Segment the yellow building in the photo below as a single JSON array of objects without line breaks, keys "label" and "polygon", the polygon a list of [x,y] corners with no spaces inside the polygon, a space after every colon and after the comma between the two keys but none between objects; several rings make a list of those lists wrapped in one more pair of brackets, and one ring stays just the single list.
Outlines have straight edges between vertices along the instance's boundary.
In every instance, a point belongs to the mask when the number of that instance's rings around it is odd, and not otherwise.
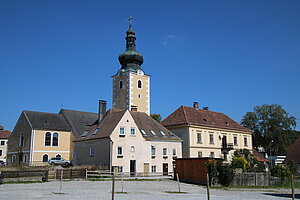
[{"label": "yellow building", "polygon": [[175,111],[163,120],[162,124],[167,128],[183,139],[183,152],[182,154],[184,158],[201,157],[207,157],[222,158],[225,160],[231,160],[234,151],[238,149],[247,149],[252,151],[252,131],[240,125],[229,117],[222,113],[211,111],[207,109],[198,109],[198,103],[194,102],[194,107],[181,106]]}]

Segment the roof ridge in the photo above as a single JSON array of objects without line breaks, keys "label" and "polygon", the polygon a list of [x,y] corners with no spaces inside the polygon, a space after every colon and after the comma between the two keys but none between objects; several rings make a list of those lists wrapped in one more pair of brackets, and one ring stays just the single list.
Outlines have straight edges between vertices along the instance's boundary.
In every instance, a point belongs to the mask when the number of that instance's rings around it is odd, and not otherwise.
[{"label": "roof ridge", "polygon": [[30,112],[31,113],[37,113],[50,114],[60,115],[60,113],[55,113],[45,112],[37,111],[23,110],[22,112],[26,113]]},{"label": "roof ridge", "polygon": [[181,106],[183,111],[184,115],[185,118],[187,123],[190,124],[190,123],[187,117],[186,112],[184,108],[184,107],[188,107],[183,105]]},{"label": "roof ridge", "polygon": [[222,114],[227,115],[221,112],[218,112],[210,110],[201,109],[197,109],[189,106],[184,106],[183,104],[183,107],[192,108],[192,109],[199,110],[207,112],[215,113]]},{"label": "roof ridge", "polygon": [[86,113],[97,114],[97,112],[92,112],[82,111],[67,109],[62,109],[58,112],[61,113],[61,111],[65,110],[66,111],[72,111],[77,112]]}]

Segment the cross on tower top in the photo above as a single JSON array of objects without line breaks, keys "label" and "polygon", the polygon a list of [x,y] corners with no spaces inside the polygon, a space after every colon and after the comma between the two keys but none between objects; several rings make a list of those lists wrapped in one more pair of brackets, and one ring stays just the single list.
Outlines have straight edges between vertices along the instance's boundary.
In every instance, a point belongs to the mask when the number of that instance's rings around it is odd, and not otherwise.
[{"label": "cross on tower top", "polygon": [[129,20],[130,24],[130,27],[132,27],[132,23],[133,17],[131,15],[128,20]]}]

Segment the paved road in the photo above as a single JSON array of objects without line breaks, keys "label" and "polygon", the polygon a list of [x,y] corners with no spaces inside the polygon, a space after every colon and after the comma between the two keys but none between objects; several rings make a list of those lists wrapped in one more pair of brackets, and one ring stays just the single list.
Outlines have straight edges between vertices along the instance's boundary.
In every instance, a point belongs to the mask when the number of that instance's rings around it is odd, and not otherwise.
[{"label": "paved road", "polygon": [[[102,200],[111,199],[111,181],[72,181],[62,182],[62,189],[60,195],[60,182],[52,181],[54,182],[25,184],[8,184],[0,185],[0,200],[20,200],[53,199],[66,200],[64,199],[78,200],[76,199]],[[171,181],[124,181],[124,188],[125,194],[121,194],[121,182],[117,181],[115,187],[116,189],[115,200],[152,200],[156,199],[163,200],[203,200],[207,199],[206,194],[206,188],[201,186],[181,183],[181,191],[186,192],[184,194],[168,193],[166,191],[174,192],[178,190],[177,186],[177,182]],[[273,189],[261,189],[257,190],[233,189],[228,190],[214,189],[211,192],[211,200],[237,200],[241,199],[246,200],[261,199],[268,200],[275,199],[288,200],[290,190],[283,189],[279,190]],[[296,190],[297,195],[296,199],[300,199],[300,190]]]}]

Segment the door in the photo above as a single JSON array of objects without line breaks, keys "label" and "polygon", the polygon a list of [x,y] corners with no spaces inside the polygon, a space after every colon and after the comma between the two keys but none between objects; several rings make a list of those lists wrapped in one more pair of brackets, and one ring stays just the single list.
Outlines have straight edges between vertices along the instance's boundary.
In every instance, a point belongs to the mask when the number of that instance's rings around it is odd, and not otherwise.
[{"label": "door", "polygon": [[168,163],[163,163],[163,175],[168,175]]},{"label": "door", "polygon": [[144,163],[144,176],[149,176],[149,163]]},{"label": "door", "polygon": [[130,160],[130,175],[133,176],[135,175],[136,171],[136,160]]},{"label": "door", "polygon": [[227,137],[225,136],[223,136],[222,141],[222,146],[223,148],[227,148]]}]

